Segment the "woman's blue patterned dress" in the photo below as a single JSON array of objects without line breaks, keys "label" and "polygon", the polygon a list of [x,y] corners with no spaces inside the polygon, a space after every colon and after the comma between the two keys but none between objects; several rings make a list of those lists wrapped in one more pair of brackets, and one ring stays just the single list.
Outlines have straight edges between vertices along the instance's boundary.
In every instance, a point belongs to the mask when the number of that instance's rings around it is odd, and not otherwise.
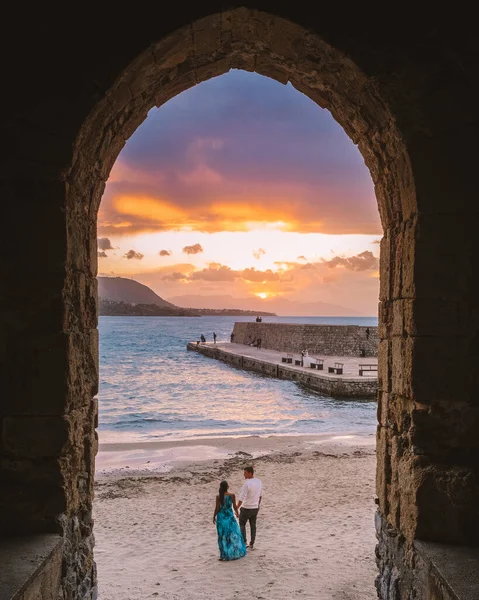
[{"label": "woman's blue patterned dress", "polygon": [[220,508],[216,516],[216,524],[218,536],[218,542],[220,553],[220,558],[224,560],[234,560],[246,556],[246,548],[245,543],[241,534],[239,526],[234,516],[232,506],[232,500],[231,496],[225,495],[223,504]]}]

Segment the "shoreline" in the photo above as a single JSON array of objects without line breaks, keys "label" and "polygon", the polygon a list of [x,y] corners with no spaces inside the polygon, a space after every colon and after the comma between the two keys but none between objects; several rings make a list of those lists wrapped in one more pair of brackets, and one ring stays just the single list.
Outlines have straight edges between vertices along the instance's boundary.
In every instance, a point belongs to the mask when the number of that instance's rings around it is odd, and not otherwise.
[{"label": "shoreline", "polygon": [[[374,600],[376,568],[374,552],[376,541],[374,524],[375,504],[375,435],[339,433],[298,436],[245,437],[187,441],[109,444],[98,453],[103,458],[131,458],[133,452],[143,452],[151,456],[156,452],[171,452],[167,471],[143,469],[144,465],[113,469],[102,475],[97,468],[93,509],[95,524],[95,554],[101,600],[143,600],[154,596],[168,600],[208,600],[218,597],[228,600],[238,600],[243,597],[282,600],[297,598],[312,600]],[[252,462],[264,486],[255,550],[237,561],[218,561],[217,533],[212,518],[219,482],[226,478],[232,492],[238,494],[244,481],[243,467]],[[159,463],[166,465],[164,454]]]},{"label": "shoreline", "polygon": [[111,477],[115,478],[163,474],[192,465],[199,468],[230,459],[238,455],[243,455],[244,459],[254,461],[261,457],[294,451],[312,451],[323,445],[329,452],[344,453],[356,448],[375,448],[376,440],[375,433],[355,432],[329,432],[314,434],[272,434],[265,436],[254,435],[250,436],[232,436],[154,441],[113,442],[100,444],[96,460],[95,478],[99,479]]}]

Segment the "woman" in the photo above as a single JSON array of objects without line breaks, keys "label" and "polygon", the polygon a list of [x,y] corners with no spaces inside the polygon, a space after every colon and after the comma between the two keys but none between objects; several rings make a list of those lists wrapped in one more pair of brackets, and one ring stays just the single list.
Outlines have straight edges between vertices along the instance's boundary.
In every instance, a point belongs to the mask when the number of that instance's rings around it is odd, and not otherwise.
[{"label": "woman", "polygon": [[213,520],[216,525],[218,536],[218,543],[220,552],[220,556],[219,560],[234,560],[242,557],[246,555],[246,546],[240,531],[239,526],[233,514],[233,508],[237,517],[238,512],[235,495],[228,492],[228,485],[227,481],[221,481],[219,489],[219,493],[216,498],[216,503]]}]

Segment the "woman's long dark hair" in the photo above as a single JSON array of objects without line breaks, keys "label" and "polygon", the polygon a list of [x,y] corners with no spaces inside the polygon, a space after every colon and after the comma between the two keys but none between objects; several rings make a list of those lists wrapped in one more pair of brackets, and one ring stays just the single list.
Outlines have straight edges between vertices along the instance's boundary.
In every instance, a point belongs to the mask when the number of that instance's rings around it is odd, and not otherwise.
[{"label": "woman's long dark hair", "polygon": [[219,489],[219,494],[220,506],[222,506],[224,502],[224,500],[225,494],[228,489],[228,483],[226,480],[222,480],[220,484]]}]

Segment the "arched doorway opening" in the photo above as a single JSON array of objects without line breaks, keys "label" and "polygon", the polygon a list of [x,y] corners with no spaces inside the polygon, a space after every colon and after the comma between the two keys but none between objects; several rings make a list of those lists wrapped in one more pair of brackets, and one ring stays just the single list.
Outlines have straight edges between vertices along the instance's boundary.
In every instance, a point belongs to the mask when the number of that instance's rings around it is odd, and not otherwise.
[{"label": "arched doorway opening", "polygon": [[[237,320],[253,321],[252,317],[131,318],[126,310],[122,319],[100,316],[99,455],[94,509],[99,595],[112,598],[157,589],[189,595],[218,594],[211,573],[217,557],[209,510],[223,472],[236,494],[241,487],[241,461],[259,452],[271,454],[254,462],[268,490],[261,518],[258,555],[263,567],[253,576],[254,557],[242,565],[244,594],[264,590],[263,595],[294,593],[301,579],[307,577],[308,594],[334,595],[355,586],[359,598],[374,593],[374,462],[375,404],[363,398],[335,399],[284,380],[272,379],[229,368],[186,351],[186,343],[204,333],[210,343],[213,329],[219,336],[215,349],[223,347]],[[201,294],[182,307],[225,308],[225,293],[241,298],[246,294],[283,293],[293,286],[305,303],[303,317],[279,318],[278,323],[323,324],[325,328],[351,324],[375,327],[378,319],[337,317],[354,314],[375,315],[378,295],[377,266],[379,220],[371,180],[358,151],[331,116],[296,90],[254,73],[235,71],[196,86],[151,112],[125,146],[113,168],[99,212],[99,297],[108,299],[140,282],[148,285],[162,298],[176,304],[183,300],[174,294]],[[174,452],[199,458],[196,464],[165,474],[164,455],[174,468]],[[329,313],[305,311],[320,297]],[[184,493],[185,511],[168,511],[168,505],[177,506]],[[216,474],[205,461],[217,450]],[[262,435],[257,449],[251,437]],[[225,448],[230,457],[222,468]],[[232,297],[228,308],[239,308]],[[114,476],[104,474],[108,464]],[[126,548],[133,558],[124,560]],[[291,574],[280,582],[284,570]],[[202,297],[203,286],[211,293]]]},{"label": "arched doorway opening", "polygon": [[[80,135],[77,155],[82,164],[70,190],[70,198],[82,203],[87,199],[90,214],[94,220],[109,172],[126,140],[143,120],[153,105],[160,106],[176,94],[199,82],[234,68],[254,71],[284,83],[288,81],[295,87],[322,107],[327,108],[360,150],[373,178],[380,216],[385,234],[382,243],[380,327],[383,326],[379,362],[379,384],[382,407],[390,387],[391,363],[390,341],[384,328],[384,316],[390,308],[393,291],[391,281],[397,269],[404,271],[403,257],[391,268],[391,244],[398,234],[402,238],[411,235],[415,210],[415,192],[409,160],[405,145],[388,106],[381,99],[377,86],[347,57],[305,30],[285,20],[245,9],[238,9],[201,20],[163,40],[136,59],[115,83],[106,97],[98,104],[83,127]],[[385,427],[379,431],[379,449],[385,453],[385,464],[380,458],[379,479],[386,473],[379,496],[382,504],[386,506],[390,480],[389,460],[383,446],[390,444],[390,428]],[[96,251],[96,234],[91,220],[82,234],[75,223],[76,233],[88,242],[91,257]],[[410,532],[413,537],[417,523],[408,515]],[[84,186],[87,181],[89,193],[85,199]],[[94,163],[89,162],[86,157],[95,157]],[[92,277],[97,275],[93,268]]]}]

